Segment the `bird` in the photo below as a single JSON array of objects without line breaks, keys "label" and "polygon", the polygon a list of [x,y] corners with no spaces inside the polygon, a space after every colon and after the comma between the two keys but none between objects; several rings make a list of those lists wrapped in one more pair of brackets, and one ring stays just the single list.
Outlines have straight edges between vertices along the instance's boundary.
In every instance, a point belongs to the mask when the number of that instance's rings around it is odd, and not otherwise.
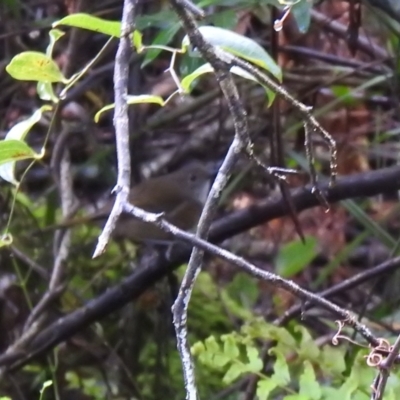
[{"label": "bird", "polygon": [[[187,231],[193,229],[198,222],[210,188],[212,171],[199,162],[191,162],[177,171],[164,175],[151,178],[133,186],[130,190],[128,199],[131,204],[151,213],[163,213],[166,220],[179,228]],[[126,213],[121,213],[112,235],[115,240],[127,240],[138,243],[145,242],[161,242],[173,240],[171,234],[162,230],[154,224],[142,221]],[[75,225],[89,223],[95,221],[105,221],[111,212],[115,199],[111,199],[97,211],[89,215],[64,221],[56,225],[56,229],[67,228]]]}]

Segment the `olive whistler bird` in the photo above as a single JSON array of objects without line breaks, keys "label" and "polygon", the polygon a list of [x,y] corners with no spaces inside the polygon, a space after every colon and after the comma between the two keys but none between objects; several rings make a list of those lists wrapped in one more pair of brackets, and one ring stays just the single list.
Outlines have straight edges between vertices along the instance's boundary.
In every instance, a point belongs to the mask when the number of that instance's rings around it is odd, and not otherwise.
[{"label": "olive whistler bird", "polygon": [[[128,201],[133,205],[153,213],[164,213],[166,220],[184,230],[190,230],[195,227],[198,222],[210,188],[211,179],[215,172],[198,162],[192,162],[179,170],[162,176],[150,178],[131,188]],[[123,212],[118,220],[112,237],[118,240],[125,239],[135,242],[160,242],[172,240],[172,236],[155,225],[140,220]],[[53,229],[67,228],[76,225],[96,221],[106,220],[112,209],[115,199],[110,199],[106,204],[93,214],[64,221],[56,225]]]}]

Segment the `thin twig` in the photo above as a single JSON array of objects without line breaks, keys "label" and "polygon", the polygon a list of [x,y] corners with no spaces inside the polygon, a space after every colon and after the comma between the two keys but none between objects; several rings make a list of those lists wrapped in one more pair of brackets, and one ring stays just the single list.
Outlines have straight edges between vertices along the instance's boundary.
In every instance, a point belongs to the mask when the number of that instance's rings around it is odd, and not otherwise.
[{"label": "thin twig", "polygon": [[[214,68],[217,80],[227,101],[234,123],[235,135],[224,161],[213,184],[202,212],[196,233],[197,237],[206,239],[213,219],[220,195],[227,183],[232,169],[240,154],[249,142],[249,136],[246,113],[240,101],[238,91],[231,75],[228,71],[228,65],[218,57],[214,48],[204,41],[191,14],[191,10],[187,8],[187,3],[176,0],[172,0],[171,4],[179,16],[183,24],[192,44],[199,49],[202,55]],[[187,399],[194,400],[198,398],[193,362],[189,346],[187,328],[187,312],[192,291],[196,278],[200,272],[203,262],[204,252],[198,248],[193,248],[187,268],[176,300],[173,306],[173,320],[176,332],[178,350],[181,357]]]},{"label": "thin twig", "polygon": [[113,191],[116,193],[116,199],[113,207],[105,226],[98,239],[98,243],[94,252],[93,258],[99,256],[105,249],[119,217],[123,209],[123,204],[127,202],[130,190],[131,161],[129,141],[129,123],[127,99],[127,93],[129,74],[129,60],[132,50],[131,41],[130,36],[134,27],[134,22],[135,8],[139,0],[125,0],[124,2],[121,26],[121,36],[115,60],[114,79],[114,93],[115,99],[114,122],[116,138],[116,144],[118,163],[118,172],[117,183]]}]

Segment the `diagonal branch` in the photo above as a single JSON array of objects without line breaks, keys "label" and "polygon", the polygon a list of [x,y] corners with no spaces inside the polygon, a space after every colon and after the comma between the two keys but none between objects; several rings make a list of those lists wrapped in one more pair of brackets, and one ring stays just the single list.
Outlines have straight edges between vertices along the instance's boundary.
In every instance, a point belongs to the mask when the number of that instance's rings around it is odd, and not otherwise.
[{"label": "diagonal branch", "polygon": [[[16,369],[25,365],[34,358],[44,354],[56,346],[96,321],[101,319],[132,301],[136,299],[166,275],[178,267],[187,260],[190,252],[186,249],[182,249],[168,264],[156,260],[145,269],[138,269],[123,281],[80,308],[63,317],[56,320],[29,341],[23,351],[0,355],[0,366],[7,366],[7,369]],[[369,197],[393,191],[400,190],[400,167],[392,167],[375,171],[353,175],[339,180],[334,188],[330,188],[328,183],[321,183],[320,187],[331,204],[332,203],[351,198]],[[267,199],[259,204],[229,215],[214,224],[210,236],[211,241],[221,241],[258,225],[286,215],[287,211],[284,199],[280,196],[274,199]],[[309,186],[292,192],[293,204],[300,211],[320,205],[317,198],[311,193]],[[398,262],[385,263],[375,268],[376,274],[364,276],[368,279],[381,273],[391,271],[398,267]],[[365,281],[360,277],[349,285],[347,289]]]}]

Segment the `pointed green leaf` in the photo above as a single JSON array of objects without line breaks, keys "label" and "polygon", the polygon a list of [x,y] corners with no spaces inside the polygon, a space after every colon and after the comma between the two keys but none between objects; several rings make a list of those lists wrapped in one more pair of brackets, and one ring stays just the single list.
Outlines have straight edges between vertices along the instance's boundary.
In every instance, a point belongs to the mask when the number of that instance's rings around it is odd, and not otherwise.
[{"label": "pointed green leaf", "polygon": [[[198,68],[190,74],[183,78],[181,82],[181,86],[186,93],[190,93],[195,80],[204,74],[214,72],[214,70],[210,64],[206,63]],[[257,79],[252,75],[246,71],[241,68],[235,66],[230,69],[230,72],[243,78],[254,81],[254,82],[259,83]],[[265,89],[268,96],[269,102],[270,106],[275,98],[276,94],[266,86],[262,85]]]},{"label": "pointed green leaf", "polygon": [[36,81],[45,82],[68,82],[61,72],[57,64],[49,57],[43,53],[32,51],[27,51],[16,55],[6,67],[7,72],[14,78],[18,80]]},{"label": "pointed green leaf", "polygon": [[[251,62],[267,70],[281,82],[282,76],[282,72],[280,68],[264,49],[257,43],[253,40],[232,31],[212,26],[202,26],[199,29],[204,38],[213,45],[221,48],[226,51]],[[185,36],[182,42],[182,50],[186,51],[190,44],[188,36]]]},{"label": "pointed green leaf", "polygon": [[107,35],[115,37],[120,37],[121,29],[121,22],[117,21],[112,21],[99,18],[88,14],[82,13],[77,13],[69,15],[62,19],[53,23],[53,27],[64,25],[72,26],[97,32]]},{"label": "pointed green leaf", "polygon": [[[161,96],[148,95],[144,94],[145,95],[138,95],[136,96],[132,95],[128,95],[127,98],[127,104],[129,105],[145,103],[153,103],[158,104],[162,107],[165,103]],[[114,102],[104,107],[98,111],[95,115],[94,119],[96,123],[99,121],[100,117],[101,114],[105,112],[114,108],[115,106]]]},{"label": "pointed green leaf", "polygon": [[276,259],[276,273],[284,277],[291,277],[300,272],[309,265],[309,264],[315,257],[317,253],[317,241],[315,237],[309,237],[311,236],[305,238],[305,244],[300,240],[293,241],[281,247]]},{"label": "pointed green leaf", "polygon": [[307,0],[301,0],[291,7],[291,12],[294,18],[301,33],[306,33],[309,29],[311,18],[311,12],[313,5],[313,1]]},{"label": "pointed green leaf", "polygon": [[15,161],[22,160],[30,158],[36,158],[38,155],[24,142],[17,140],[4,140],[0,142],[0,164],[4,164],[11,161]]},{"label": "pointed green leaf", "polygon": [[51,58],[53,53],[53,49],[55,44],[59,38],[61,38],[65,33],[62,31],[57,29],[53,29],[49,31],[50,42],[46,50],[46,55]]}]

